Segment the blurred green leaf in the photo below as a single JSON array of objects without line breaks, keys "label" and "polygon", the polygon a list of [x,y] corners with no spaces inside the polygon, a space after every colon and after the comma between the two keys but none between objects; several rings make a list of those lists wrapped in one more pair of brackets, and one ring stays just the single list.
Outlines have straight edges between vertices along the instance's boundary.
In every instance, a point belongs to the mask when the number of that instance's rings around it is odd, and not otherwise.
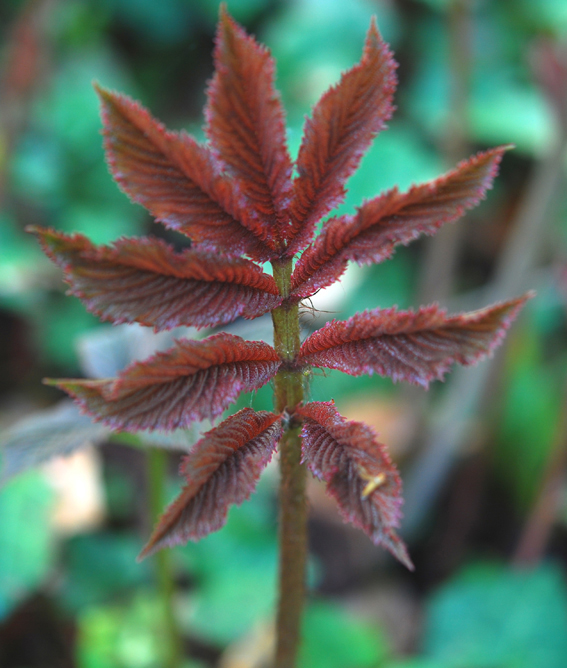
[{"label": "blurred green leaf", "polygon": [[39,472],[30,472],[11,481],[0,489],[0,620],[8,615],[11,609],[41,584],[54,564],[54,552],[49,517],[54,494]]},{"label": "blurred green leaf", "polygon": [[567,664],[567,593],[563,574],[558,567],[548,564],[533,571],[515,571],[498,565],[478,564],[467,568],[439,590],[431,599],[427,616],[424,645],[424,656],[440,661],[439,665],[451,668],[562,668]]},{"label": "blurred green leaf", "polygon": [[387,644],[380,630],[352,617],[338,606],[328,603],[318,602],[307,605],[303,625],[304,639],[301,646],[298,664],[302,668],[374,668],[385,659],[388,653]]},{"label": "blurred green leaf", "polygon": [[161,0],[157,3],[153,0],[112,0],[114,1],[103,3],[112,8],[118,18],[127,25],[138,33],[143,40],[162,45],[168,45],[172,43],[178,43],[190,37],[194,23],[191,10],[193,3],[188,3],[183,0]]},{"label": "blurred green leaf", "polygon": [[541,477],[554,443],[557,420],[561,406],[561,388],[564,384],[561,375],[562,368],[556,366],[549,368],[543,364],[541,345],[541,340],[534,328],[524,327],[522,336],[514,336],[508,355],[508,368],[502,394],[504,401],[499,428],[499,435],[494,455],[497,469],[524,508],[528,506],[539,488]]},{"label": "blurred green leaf", "polygon": [[275,510],[272,486],[268,475],[264,474],[260,480],[256,493],[240,507],[234,507],[230,510],[227,524],[222,530],[178,551],[197,579],[197,587],[189,603],[190,607],[185,613],[186,623],[189,629],[210,641],[224,645],[240,637],[260,621],[271,618],[275,605],[277,586],[277,556]]},{"label": "blurred green leaf", "polygon": [[141,547],[141,540],[139,536],[113,533],[94,533],[74,537],[66,543],[64,558],[66,566],[66,575],[59,596],[64,605],[74,611],[86,609],[90,606],[108,603],[148,582],[152,576],[152,564],[148,561],[137,564],[136,559]]},{"label": "blurred green leaf", "polygon": [[[162,611],[159,599],[155,595],[142,591],[127,604],[96,607],[90,607],[80,614],[78,621],[77,659],[79,668],[163,668],[163,653],[164,649],[163,634],[160,624]],[[184,668],[198,668],[201,664],[187,660],[182,664]]]}]

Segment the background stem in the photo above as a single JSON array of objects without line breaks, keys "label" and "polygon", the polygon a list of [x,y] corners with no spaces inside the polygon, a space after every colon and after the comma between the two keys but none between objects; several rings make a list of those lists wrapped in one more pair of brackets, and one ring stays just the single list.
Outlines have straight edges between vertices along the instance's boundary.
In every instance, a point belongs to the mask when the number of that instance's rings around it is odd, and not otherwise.
[{"label": "background stem", "polygon": [[[180,668],[182,664],[182,647],[181,638],[175,615],[173,600],[175,586],[171,564],[171,550],[160,550],[154,556],[156,569],[157,585],[161,601],[162,615],[159,625],[160,635],[163,639],[163,668]],[[165,485],[167,477],[167,453],[157,448],[149,448],[147,452],[147,470],[150,513],[153,525],[155,525],[165,506]]]},{"label": "background stem", "polygon": [[[300,639],[301,619],[305,596],[305,570],[307,554],[307,510],[305,486],[306,482],[306,468],[301,463],[301,453],[300,426],[291,424],[280,442],[280,466],[281,472],[280,495],[280,522],[279,533],[280,547],[279,600],[277,616],[275,668],[291,668],[295,666]],[[300,347],[298,306],[284,303],[272,312],[274,328],[274,345],[284,362],[275,379],[275,400],[276,410],[282,412],[287,409],[290,413],[303,399],[303,379],[301,371],[294,370],[291,363],[296,359]],[[292,264],[290,260],[284,264],[274,264],[274,276],[281,293],[286,297],[289,293]]]}]

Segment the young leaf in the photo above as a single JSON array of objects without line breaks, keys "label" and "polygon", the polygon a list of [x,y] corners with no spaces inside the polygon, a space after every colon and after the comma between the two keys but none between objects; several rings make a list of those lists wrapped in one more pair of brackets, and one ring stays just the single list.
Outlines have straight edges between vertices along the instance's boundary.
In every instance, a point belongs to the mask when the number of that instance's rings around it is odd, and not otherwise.
[{"label": "young leaf", "polygon": [[321,233],[314,242],[303,254],[297,264],[292,279],[292,297],[305,298],[338,280],[344,271],[349,260],[362,264],[379,263],[391,257],[397,244],[408,244],[422,234],[433,235],[445,223],[453,222],[463,215],[465,211],[477,205],[491,186],[503,154],[507,147],[500,147],[476,155],[461,163],[453,170],[433,181],[417,186],[402,194],[395,188],[363,204],[355,215],[349,215],[331,219],[324,224]]},{"label": "young leaf", "polygon": [[228,168],[260,218],[269,236],[275,236],[279,245],[287,238],[289,213],[287,214],[292,189],[291,178],[292,166],[286,143],[284,113],[279,96],[274,87],[274,62],[267,48],[259,44],[236,23],[221,6],[214,56],[216,71],[208,91],[208,104],[206,109],[207,133],[213,150]]},{"label": "young leaf", "polygon": [[356,169],[364,153],[377,133],[383,129],[393,110],[392,99],[396,84],[395,63],[387,46],[382,40],[373,19],[368,32],[361,62],[343,74],[339,83],[328,90],[314,107],[311,119],[306,120],[303,139],[297,161],[298,178],[294,181],[294,197],[291,210],[292,216],[291,239],[288,254],[292,255],[304,248],[310,242],[317,222],[332,209],[341,203],[345,195],[344,183]]},{"label": "young leaf", "polygon": [[126,96],[96,87],[101,99],[107,160],[112,173],[123,190],[135,201],[143,205],[162,223],[185,234],[193,239],[233,254],[248,253],[254,260],[265,261],[274,255],[273,245],[266,230],[259,221],[230,177],[222,176],[210,150],[185,133],[169,132],[140,105]]},{"label": "young leaf", "polygon": [[274,349],[264,342],[247,341],[227,333],[220,333],[201,341],[179,340],[171,350],[157,353],[146,361],[132,363],[116,378],[97,380],[50,380],[46,382],[59,387],[76,399],[85,411],[112,428],[133,431],[144,429],[160,429],[168,431],[188,426],[196,420],[218,417],[241,393],[260,388],[274,376],[281,363]]},{"label": "young leaf", "polygon": [[506,330],[531,294],[522,297],[479,310],[450,317],[437,305],[422,307],[416,312],[391,309],[366,311],[355,315],[347,321],[332,321],[306,339],[301,348],[299,362],[307,365],[337,369],[354,376],[375,373],[392,378],[394,382],[402,380],[426,388],[433,379],[441,380],[454,361],[464,365],[474,364],[485,357],[500,343]]},{"label": "young leaf", "polygon": [[111,246],[95,246],[85,237],[79,234],[67,235],[47,229],[28,226],[27,230],[38,235],[44,251],[65,271],[65,279],[71,285],[70,293],[80,298],[89,310],[101,318],[118,324],[136,322],[153,327],[157,331],[179,326],[210,327],[230,323],[238,317],[255,318],[273,309],[281,302],[275,281],[255,264],[245,259],[225,256],[193,248],[177,253],[163,241],[149,237],[138,239],[120,239]]},{"label": "young leaf", "polygon": [[189,540],[197,540],[220,528],[225,524],[229,506],[233,504],[240,504],[249,498],[261,473],[271,459],[282,432],[281,416],[264,411],[256,412],[249,408],[245,408],[223,422],[216,428],[208,432],[194,447],[189,455],[184,458],[181,471],[187,478],[188,483],[177,498],[169,507],[159,521],[148,543],[140,555],[141,559],[164,547],[185,543]]},{"label": "young leaf", "polygon": [[375,544],[382,544],[402,563],[412,571],[413,565],[404,544],[394,531],[399,525],[401,515],[400,508],[402,503],[400,478],[383,445],[378,443],[372,430],[363,423],[347,421],[337,412],[332,403],[322,402],[313,402],[297,409],[296,413],[302,417],[304,422],[301,434],[303,442],[302,449],[303,460],[314,475],[327,483],[327,492],[336,499],[342,517],[365,531]]}]

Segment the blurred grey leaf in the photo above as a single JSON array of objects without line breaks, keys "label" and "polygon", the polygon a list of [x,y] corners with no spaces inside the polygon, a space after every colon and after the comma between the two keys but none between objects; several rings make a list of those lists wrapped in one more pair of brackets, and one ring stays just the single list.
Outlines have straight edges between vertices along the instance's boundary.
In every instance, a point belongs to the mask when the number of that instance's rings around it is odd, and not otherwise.
[{"label": "blurred grey leaf", "polygon": [[0,435],[0,451],[2,458],[2,467],[0,481],[4,481],[28,469],[36,466],[56,456],[67,455],[90,444],[97,444],[109,434],[110,430],[104,426],[93,422],[90,417],[81,414],[77,406],[70,401],[65,400],[50,409],[36,413],[18,422]]},{"label": "blurred grey leaf", "polygon": [[93,378],[107,378],[115,376],[125,367],[133,361],[145,359],[159,350],[165,350],[172,346],[176,339],[185,338],[193,339],[201,337],[194,328],[180,327],[169,331],[154,333],[152,329],[135,324],[101,327],[80,337],[77,343],[78,354],[81,367],[86,376]]}]

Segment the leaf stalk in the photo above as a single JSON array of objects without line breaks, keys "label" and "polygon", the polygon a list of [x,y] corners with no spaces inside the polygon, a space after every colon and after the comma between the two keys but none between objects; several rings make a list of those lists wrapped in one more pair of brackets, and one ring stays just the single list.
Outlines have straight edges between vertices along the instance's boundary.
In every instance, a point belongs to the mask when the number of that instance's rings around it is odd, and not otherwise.
[{"label": "leaf stalk", "polygon": [[[306,467],[301,462],[300,426],[291,421],[280,442],[280,518],[279,530],[280,552],[279,581],[279,599],[277,615],[275,668],[294,668],[300,640],[301,619],[305,596],[305,572],[307,553]],[[274,331],[274,346],[284,362],[274,380],[276,409],[280,412],[292,412],[303,399],[303,375],[301,371],[293,368],[300,346],[298,305],[285,302],[272,312]],[[282,295],[288,297],[291,287],[292,260],[273,264],[274,278]]]}]

